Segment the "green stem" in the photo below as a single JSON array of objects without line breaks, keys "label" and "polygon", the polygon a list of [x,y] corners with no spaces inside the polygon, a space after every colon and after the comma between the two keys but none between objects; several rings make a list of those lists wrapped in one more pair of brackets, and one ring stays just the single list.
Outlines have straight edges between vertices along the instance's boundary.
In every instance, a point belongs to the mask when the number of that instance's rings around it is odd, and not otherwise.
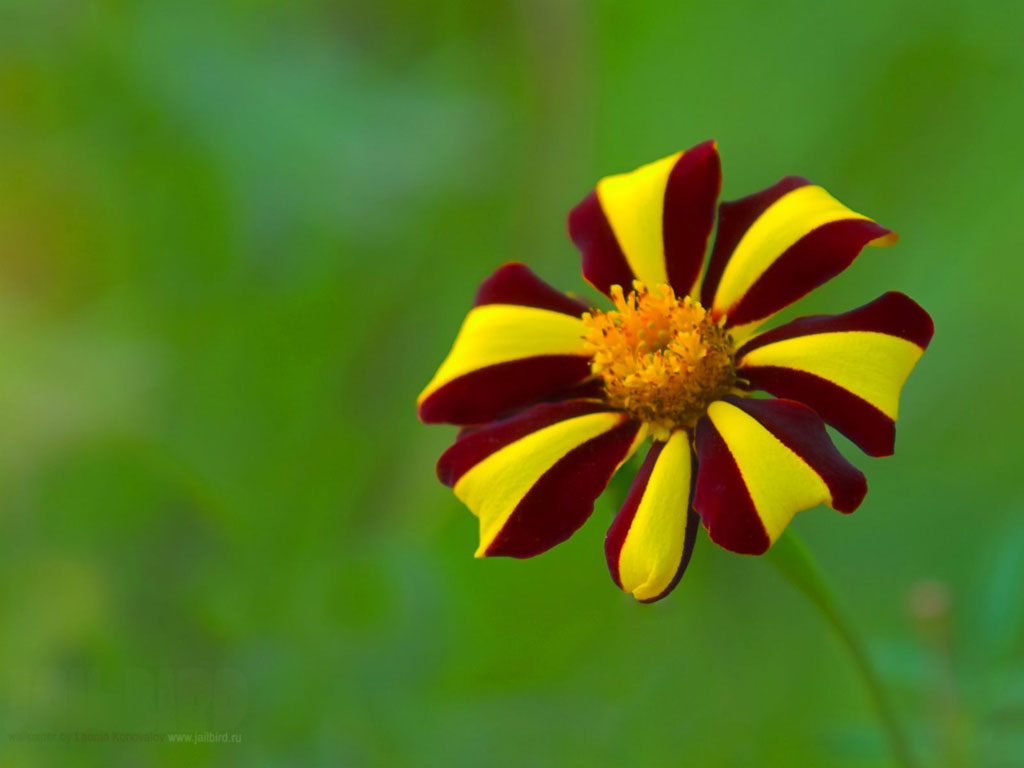
[{"label": "green stem", "polygon": [[820,611],[842,640],[852,657],[856,667],[868,689],[872,703],[889,741],[896,763],[907,768],[914,768],[918,765],[910,749],[907,737],[876,671],[872,664],[863,641],[848,618],[843,614],[808,548],[795,534],[787,530],[775,543],[765,556],[784,578],[805,595]]}]

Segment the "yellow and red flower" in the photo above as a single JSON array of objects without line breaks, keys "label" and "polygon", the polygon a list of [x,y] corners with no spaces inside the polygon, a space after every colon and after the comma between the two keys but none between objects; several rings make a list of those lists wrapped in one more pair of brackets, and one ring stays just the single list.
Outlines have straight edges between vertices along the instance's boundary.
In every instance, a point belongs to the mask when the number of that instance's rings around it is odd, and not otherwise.
[{"label": "yellow and red flower", "polygon": [[[749,197],[717,205],[722,173],[715,142],[707,142],[622,175],[606,177],[569,215],[569,235],[582,253],[583,277],[612,300],[612,309],[593,309],[548,285],[521,263],[505,264],[484,281],[446,359],[417,401],[422,421],[464,427],[437,464],[438,475],[480,520],[479,556],[532,557],[561,542],[584,523],[613,473],[650,437],[651,446],[606,537],[606,558],[615,583],[641,601],[660,600],[676,585],[690,557],[699,520],[716,543],[738,553],[761,554],[771,546],[797,512],[823,503],[845,514],[857,508],[867,492],[865,477],[837,451],[824,427],[828,423],[873,457],[892,454],[900,390],[934,333],[930,316],[908,296],[892,292],[845,314],[803,317],[759,334],[768,318],[844,270],[865,246],[895,243],[896,234],[841,204],[821,187],[793,175]],[[717,232],[706,268],[703,261],[717,213]],[[758,389],[773,397],[750,397]]]}]

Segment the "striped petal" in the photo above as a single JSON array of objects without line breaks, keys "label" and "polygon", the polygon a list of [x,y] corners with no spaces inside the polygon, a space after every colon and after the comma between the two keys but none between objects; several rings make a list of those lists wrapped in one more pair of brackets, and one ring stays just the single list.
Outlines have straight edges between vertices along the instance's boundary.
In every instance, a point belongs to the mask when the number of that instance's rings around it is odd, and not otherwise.
[{"label": "striped petal", "polygon": [[579,315],[587,310],[585,306],[543,282],[523,264],[513,263],[502,266],[480,286],[473,309],[468,313],[450,352],[417,401],[420,419],[429,423],[445,422],[467,424],[487,422],[510,410],[524,406],[577,386],[590,376],[589,357],[582,340],[585,330]]},{"label": "striped petal", "polygon": [[693,504],[712,540],[731,551],[746,554],[761,554],[773,544],[797,512],[823,503],[841,512],[851,513],[861,502],[867,490],[864,476],[843,458],[832,443],[819,416],[805,406],[792,401],[728,397],[712,404],[697,427],[696,444],[699,467]]},{"label": "striped petal", "polygon": [[720,162],[715,142],[709,141],[684,152],[677,153],[628,173],[602,178],[594,191],[570,212],[568,222],[570,236],[581,252],[584,278],[606,295],[615,283],[628,289],[635,278],[651,286],[669,283],[679,295],[690,294],[699,278],[709,237],[714,223],[714,213],[721,182]]},{"label": "striped petal", "polygon": [[737,356],[739,374],[751,387],[764,390],[776,396],[800,401],[814,409],[821,417],[872,456],[892,455],[900,391],[914,366],[931,340],[934,328],[928,313],[906,295],[890,292],[864,306],[841,315],[820,315],[801,318],[757,336],[740,349]]},{"label": "striped petal", "polygon": [[438,462],[438,475],[480,520],[480,541],[476,557],[503,555],[522,558],[534,556],[567,539],[591,515],[593,504],[616,469],[631,455],[644,435],[639,425],[620,412],[609,411],[598,401],[580,400],[538,405],[506,420],[464,432]]},{"label": "striped petal", "polygon": [[607,561],[613,579],[618,586],[642,602],[653,602],[666,596],[679,581],[691,557],[699,520],[690,503],[692,488],[692,452],[689,433],[677,430],[667,442],[653,443],[623,505],[608,532],[605,545]]},{"label": "striped petal", "polygon": [[727,324],[740,336],[845,269],[866,245],[884,246],[896,242],[896,234],[846,207],[821,188],[800,177],[790,176],[757,194],[721,205],[716,239],[702,289],[701,301],[718,316],[728,316]]}]

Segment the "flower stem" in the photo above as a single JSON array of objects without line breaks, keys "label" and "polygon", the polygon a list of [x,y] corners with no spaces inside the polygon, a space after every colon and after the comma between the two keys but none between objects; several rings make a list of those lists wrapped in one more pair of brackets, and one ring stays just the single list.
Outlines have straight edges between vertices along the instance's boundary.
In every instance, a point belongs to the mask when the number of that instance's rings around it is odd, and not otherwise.
[{"label": "flower stem", "polygon": [[906,734],[867,652],[863,641],[851,622],[842,612],[808,548],[795,534],[787,529],[764,556],[788,582],[799,590],[816,606],[844,643],[868,691],[877,715],[887,736],[894,758],[898,764],[907,768],[916,768],[918,764],[912,754]]}]

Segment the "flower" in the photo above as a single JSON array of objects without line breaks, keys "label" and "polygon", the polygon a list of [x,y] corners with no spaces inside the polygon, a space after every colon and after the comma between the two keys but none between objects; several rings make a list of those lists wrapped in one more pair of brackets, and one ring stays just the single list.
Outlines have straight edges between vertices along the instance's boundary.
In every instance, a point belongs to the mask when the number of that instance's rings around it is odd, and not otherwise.
[{"label": "flower", "polygon": [[[824,427],[828,423],[872,457],[892,454],[900,390],[934,334],[930,316],[908,296],[891,292],[846,314],[805,316],[761,333],[760,328],[771,316],[844,270],[865,246],[894,244],[896,234],[852,210],[806,179],[790,176],[749,197],[717,205],[721,176],[717,146],[712,140],[627,173],[606,177],[569,215],[569,235],[581,252],[584,279],[612,300],[612,309],[593,309],[546,284],[522,263],[505,264],[483,282],[449,354],[418,399],[419,418],[428,423],[450,422],[464,428],[437,464],[438,475],[480,520],[479,556],[533,557],[566,539],[585,522],[613,473],[650,438],[651,446],[605,539],[606,558],[615,583],[645,603],[668,595],[685,569],[701,522],[714,542],[737,553],[762,554],[775,542],[797,512],[823,503],[845,514],[857,508],[867,492],[866,478],[837,451]],[[705,269],[705,253],[717,215],[717,234]],[[771,397],[751,397],[759,389]]]}]

